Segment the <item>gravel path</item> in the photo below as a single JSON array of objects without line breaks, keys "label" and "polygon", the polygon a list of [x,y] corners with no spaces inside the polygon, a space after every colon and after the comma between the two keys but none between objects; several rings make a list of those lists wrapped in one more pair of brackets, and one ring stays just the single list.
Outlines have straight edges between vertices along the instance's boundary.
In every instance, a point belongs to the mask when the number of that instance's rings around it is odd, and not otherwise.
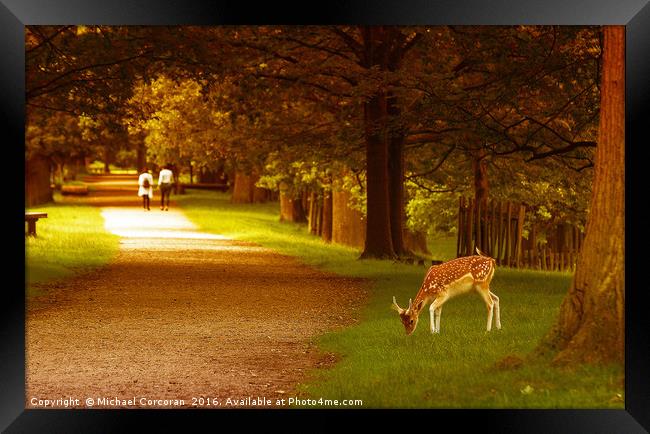
[{"label": "gravel path", "polygon": [[[26,323],[26,408],[40,407],[45,403],[32,400],[80,399],[73,407],[86,407],[86,398],[94,398],[94,408],[170,408],[217,401],[220,408],[228,408],[227,399],[265,398],[271,400],[296,396],[295,384],[307,379],[310,369],[329,366],[334,360],[332,355],[320,353],[312,343],[313,336],[354,323],[366,292],[363,280],[338,277],[301,264],[291,258],[255,245],[199,232],[180,211],[143,211],[133,206],[102,208],[107,229],[121,236],[120,254],[111,264],[98,270],[49,287],[45,295],[28,304]],[[59,401],[47,405],[62,409],[71,402]],[[259,402],[247,401],[248,406],[257,407]]]}]

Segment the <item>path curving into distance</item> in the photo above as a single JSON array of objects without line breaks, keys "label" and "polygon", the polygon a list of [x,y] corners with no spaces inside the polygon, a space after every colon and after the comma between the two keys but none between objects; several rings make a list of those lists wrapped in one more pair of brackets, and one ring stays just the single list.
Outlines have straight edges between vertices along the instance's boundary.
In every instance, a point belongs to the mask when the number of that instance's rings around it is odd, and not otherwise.
[{"label": "path curving into distance", "polygon": [[[46,294],[26,307],[26,408],[35,408],[31,398],[56,400],[77,397],[81,402],[73,407],[86,408],[85,399],[105,397],[118,405],[93,405],[102,408],[175,408],[177,403],[165,405],[154,400],[185,400],[185,407],[191,407],[194,398],[215,398],[223,403],[227,399],[266,398],[272,400],[294,396],[296,384],[307,379],[308,370],[330,364],[334,358],[318,351],[311,342],[314,337],[327,331],[354,323],[366,290],[363,280],[338,277],[306,266],[291,258],[253,244],[201,232],[177,208],[164,212],[155,207],[148,213],[138,208],[137,198],[120,200],[100,201],[106,228],[121,237],[119,254],[112,263],[96,271],[48,286]],[[118,400],[135,400],[134,405],[121,405]],[[55,408],[66,408],[61,401]]]}]

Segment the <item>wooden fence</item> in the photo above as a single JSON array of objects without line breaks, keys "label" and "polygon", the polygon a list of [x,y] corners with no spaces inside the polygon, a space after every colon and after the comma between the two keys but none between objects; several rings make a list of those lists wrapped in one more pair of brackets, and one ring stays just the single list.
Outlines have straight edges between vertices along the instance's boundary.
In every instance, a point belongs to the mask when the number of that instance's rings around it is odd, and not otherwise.
[{"label": "wooden fence", "polygon": [[574,225],[566,224],[559,224],[554,227],[545,231],[546,239],[545,243],[538,240],[538,231],[535,225],[532,226],[528,239],[522,240],[522,267],[553,271],[565,271],[574,269],[583,243],[585,234]]},{"label": "wooden fence", "polygon": [[[561,224],[540,234],[536,226],[532,226],[527,239],[523,237],[523,230],[526,214],[526,205],[493,200],[482,206],[473,200],[460,197],[458,220],[457,257],[475,254],[475,247],[497,260],[497,264],[517,268],[530,268],[546,270],[569,270],[574,268],[585,235],[573,225]],[[546,242],[543,241],[539,235],[545,235]]]}]

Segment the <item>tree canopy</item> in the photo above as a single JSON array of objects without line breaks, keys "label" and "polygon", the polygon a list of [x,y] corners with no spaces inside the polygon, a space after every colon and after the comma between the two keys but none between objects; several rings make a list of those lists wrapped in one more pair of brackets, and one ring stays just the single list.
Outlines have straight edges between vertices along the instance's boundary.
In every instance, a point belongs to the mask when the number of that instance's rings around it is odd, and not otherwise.
[{"label": "tree canopy", "polygon": [[[368,256],[391,256],[405,252],[401,233],[403,228],[421,231],[454,230],[454,205],[460,195],[488,194],[526,203],[537,221],[584,223],[597,135],[599,104],[600,29],[595,27],[533,26],[369,26],[298,26],[158,27],[109,26],[26,26],[28,132],[27,150],[63,160],[86,154],[103,155],[146,147],[149,162],[212,169],[219,167],[258,173],[260,186],[278,190],[281,185],[293,192],[330,189],[332,179],[340,179],[352,195],[352,204],[368,217],[369,243],[363,252]],[[477,185],[486,185],[485,192],[477,192]]]}]

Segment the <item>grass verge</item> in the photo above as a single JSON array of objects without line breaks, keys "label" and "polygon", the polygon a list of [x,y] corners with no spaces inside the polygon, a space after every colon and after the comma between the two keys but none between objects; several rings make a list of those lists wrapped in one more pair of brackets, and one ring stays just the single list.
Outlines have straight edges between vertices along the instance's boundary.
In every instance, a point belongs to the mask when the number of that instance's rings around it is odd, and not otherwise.
[{"label": "grass verge", "polygon": [[298,386],[301,396],[335,400],[362,399],[364,408],[624,408],[623,366],[579,366],[568,369],[552,368],[544,361],[505,364],[497,369],[497,363],[505,358],[515,361],[529,353],[554,322],[571,280],[569,273],[553,273],[498,268],[491,287],[501,300],[502,331],[484,332],[486,317],[485,307],[478,296],[471,295],[450,300],[443,309],[440,335],[432,336],[429,331],[428,309],[423,313],[415,333],[407,338],[394,310],[389,310],[393,294],[403,306],[415,295],[426,271],[426,267],[374,260],[358,260],[359,250],[324,243],[318,238],[307,233],[304,225],[279,223],[278,203],[245,205],[230,204],[226,194],[200,191],[174,197],[187,216],[203,230],[257,243],[298,258],[304,262],[338,274],[372,279],[374,284],[358,325],[324,335],[317,340],[321,350],[338,354],[339,361],[332,369],[312,371],[310,381]]},{"label": "grass verge", "polygon": [[105,264],[111,260],[119,249],[119,237],[108,233],[104,228],[104,221],[100,214],[100,208],[89,206],[54,204],[49,204],[28,209],[27,211],[47,212],[48,217],[37,222],[37,237],[26,237],[25,241],[26,253],[26,284],[28,297],[40,294],[39,284],[45,283],[69,277],[75,273],[87,271],[91,269]]}]

